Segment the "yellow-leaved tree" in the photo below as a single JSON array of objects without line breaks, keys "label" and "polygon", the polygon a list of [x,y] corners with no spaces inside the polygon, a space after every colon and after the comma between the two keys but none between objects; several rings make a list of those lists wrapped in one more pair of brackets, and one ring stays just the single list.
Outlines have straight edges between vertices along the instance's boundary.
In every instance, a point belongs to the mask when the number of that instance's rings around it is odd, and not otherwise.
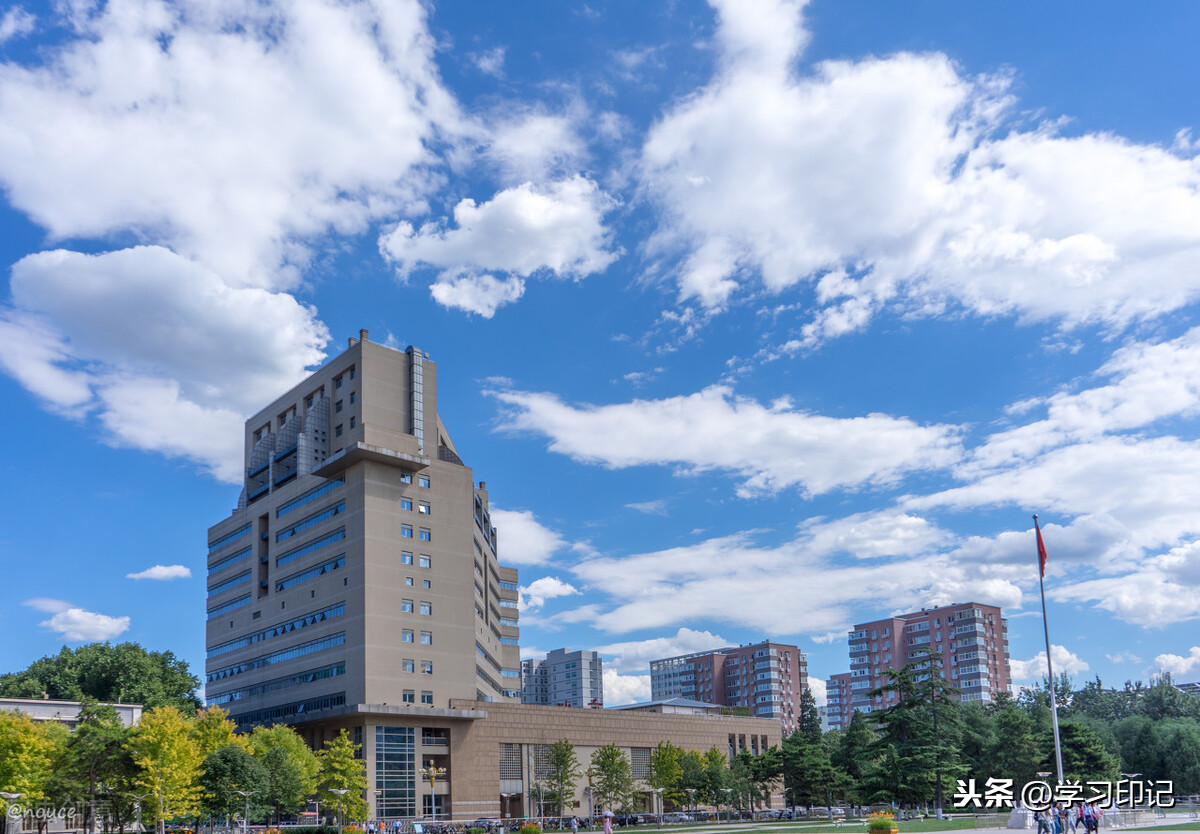
[{"label": "yellow-leaved tree", "polygon": [[201,791],[199,780],[203,758],[191,732],[193,723],[174,707],[161,707],[145,712],[127,744],[138,771],[136,783],[141,792],[149,795],[143,807],[149,810],[160,834],[165,834],[165,820],[197,813],[200,807]]}]

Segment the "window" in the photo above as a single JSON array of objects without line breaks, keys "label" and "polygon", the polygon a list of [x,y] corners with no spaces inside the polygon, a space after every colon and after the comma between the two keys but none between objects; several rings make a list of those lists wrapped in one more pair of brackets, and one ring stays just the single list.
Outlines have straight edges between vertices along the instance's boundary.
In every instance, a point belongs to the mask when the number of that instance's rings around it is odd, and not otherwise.
[{"label": "window", "polygon": [[426,645],[432,645],[432,636],[431,632],[427,631],[422,631],[420,634],[420,640],[421,644]]},{"label": "window", "polygon": [[334,380],[334,385],[335,389],[340,389],[343,384],[343,378],[340,376]]},{"label": "window", "polygon": [[335,436],[340,438],[343,434],[343,426],[344,425],[340,424],[335,427]]},{"label": "window", "polygon": [[433,705],[433,693],[430,691],[422,691],[421,696],[421,703],[427,705]]},{"label": "window", "polygon": [[414,640],[414,632],[410,629],[403,629],[402,632],[402,642],[408,643],[412,643]]},{"label": "window", "polygon": [[425,488],[430,488],[430,478],[427,476],[418,476],[418,486]]},{"label": "window", "polygon": [[407,690],[403,690],[402,699],[403,703],[415,703],[415,693],[413,690],[409,690],[405,689]]},{"label": "window", "polygon": [[[431,530],[428,528],[419,528],[419,540],[427,542],[431,541]],[[411,536],[411,529],[410,534]]]},{"label": "window", "polygon": [[349,396],[350,400],[350,403],[353,404],[356,402],[356,392],[351,391]]},{"label": "window", "polygon": [[431,568],[431,557],[425,554],[421,554],[419,558],[419,566],[423,568]]},{"label": "window", "polygon": [[408,586],[412,586],[414,585],[414,581],[413,577],[405,577],[405,585]]},{"label": "window", "polygon": [[428,589],[432,588],[431,587],[431,581],[427,579],[423,579],[423,588]]},{"label": "window", "polygon": [[400,482],[407,484],[412,484],[413,480],[412,475],[407,473],[406,473],[400,475]]},{"label": "window", "polygon": [[423,501],[419,501],[419,512],[422,514],[431,514],[431,508],[429,502]]},{"label": "window", "polygon": [[413,536],[413,529],[411,525],[401,525],[401,537],[412,538]]},{"label": "window", "polygon": [[335,404],[335,413],[340,413],[343,409],[343,404],[344,406],[343,400],[338,400]]},{"label": "window", "polygon": [[401,509],[411,511],[413,508],[412,500],[408,498],[401,498],[400,503]]},{"label": "window", "polygon": [[402,661],[403,667],[403,671],[407,673],[415,673],[415,662],[411,659],[405,659]]},{"label": "window", "polygon": [[354,380],[356,374],[356,370],[353,366],[349,371],[349,379]]},{"label": "window", "polygon": [[433,665],[431,661],[421,661],[421,670],[423,674],[433,674]]},{"label": "window", "polygon": [[411,613],[413,610],[413,601],[409,599],[402,599],[401,607],[401,611],[407,613]]},{"label": "window", "polygon": [[401,563],[404,565],[413,565],[413,555],[411,552],[403,551],[401,553]]},{"label": "window", "polygon": [[353,430],[356,426],[356,416],[351,416],[349,422],[349,427]]},{"label": "window", "polygon": [[431,603],[422,601],[420,604],[420,614],[428,616],[431,615]]}]

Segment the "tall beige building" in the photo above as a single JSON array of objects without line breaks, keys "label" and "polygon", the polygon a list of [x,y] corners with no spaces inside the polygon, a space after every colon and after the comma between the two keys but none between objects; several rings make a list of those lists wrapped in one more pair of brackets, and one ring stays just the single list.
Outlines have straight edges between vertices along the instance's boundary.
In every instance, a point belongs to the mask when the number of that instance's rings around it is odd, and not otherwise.
[{"label": "tall beige building", "polygon": [[[655,794],[646,781],[651,751],[663,739],[692,750],[760,750],[779,742],[778,722],[652,707],[616,711],[521,705],[516,570],[500,566],[486,487],[463,462],[437,409],[437,366],[418,348],[401,351],[370,342],[364,330],[343,353],[245,422],[245,485],[235,511],[209,530],[206,699],[225,708],[241,726],[288,722],[316,749],[344,729],[361,747],[372,819],[436,817],[469,821],[484,815],[537,813],[550,745],[566,737],[583,763],[600,745],[617,744],[629,759],[640,790],[634,809],[652,808]],[[594,808],[583,780],[565,811],[583,815]],[[430,766],[445,769],[434,781],[427,777]]]},{"label": "tall beige building", "polygon": [[516,570],[500,566],[485,484],[475,485],[437,411],[437,367],[420,349],[397,350],[367,341],[365,330],[342,354],[249,419],[245,426],[245,485],[237,510],[209,530],[206,700],[227,709],[241,726],[312,715],[349,703],[411,704],[446,708],[451,699],[493,701],[520,698]]}]

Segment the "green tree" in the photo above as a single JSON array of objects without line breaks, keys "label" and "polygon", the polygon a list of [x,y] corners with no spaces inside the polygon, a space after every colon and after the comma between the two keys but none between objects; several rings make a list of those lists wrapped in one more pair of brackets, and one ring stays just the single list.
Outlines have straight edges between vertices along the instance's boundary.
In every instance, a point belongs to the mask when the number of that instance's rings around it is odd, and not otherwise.
[{"label": "green tree", "polygon": [[212,707],[197,711],[195,720],[191,723],[190,734],[202,757],[206,757],[214,751],[231,744],[237,744],[249,753],[251,746],[249,737],[237,734],[236,725],[229,717],[227,712],[219,707]]},{"label": "green tree", "polygon": [[[336,738],[325,742],[324,748],[317,754],[321,765],[319,796],[322,803],[332,807],[340,802],[343,820],[362,820],[366,818],[368,809],[364,794],[368,787],[363,762],[356,754],[360,746],[353,743],[343,728]],[[345,790],[344,794],[334,793],[338,790]]]},{"label": "green tree", "polygon": [[620,748],[613,744],[609,744],[592,751],[591,764],[594,773],[593,786],[598,804],[597,810],[626,810],[632,801],[635,790],[635,782],[630,764]]},{"label": "green tree", "polygon": [[[38,805],[44,800],[55,757],[55,742],[45,728],[22,713],[0,711],[0,792],[23,794],[16,802],[26,807]],[[10,803],[0,797],[0,809],[6,812]],[[7,812],[3,819],[8,820]]]},{"label": "green tree", "polygon": [[704,753],[704,800],[710,804],[724,803],[726,799],[725,788],[729,786],[730,774],[725,755],[715,746]]},{"label": "green tree", "polygon": [[272,811],[276,818],[303,810],[308,797],[316,792],[321,768],[318,758],[298,734],[288,726],[283,724],[270,727],[257,726],[251,734],[250,741],[255,757],[264,765],[267,780],[263,787],[263,801]]},{"label": "green tree", "polygon": [[729,796],[729,802],[740,809],[752,807],[757,795],[757,789],[753,777],[753,755],[747,750],[742,750],[730,760],[726,783],[726,788],[731,789]]},{"label": "green tree", "polygon": [[806,686],[801,693],[799,713],[797,719],[797,727],[796,732],[800,733],[811,742],[819,742],[822,737],[821,720],[818,706],[810,688]]},{"label": "green tree", "polygon": [[830,752],[821,740],[813,741],[803,728],[799,728],[785,739],[782,748],[782,768],[785,787],[793,805],[827,804],[832,796],[841,794],[850,783],[849,776],[832,764]]},{"label": "green tree", "polygon": [[82,705],[74,732],[66,736],[55,762],[54,772],[49,782],[53,799],[60,805],[79,804],[84,806],[84,828],[93,831],[98,799],[103,798],[114,816],[127,818],[127,797],[122,797],[118,788],[129,782],[132,763],[126,747],[132,731],[121,723],[114,706],[87,701]]},{"label": "green tree", "polygon": [[1012,778],[1015,785],[1023,785],[1034,780],[1045,756],[1035,736],[1032,722],[1027,713],[1010,701],[997,711],[993,719],[995,730],[988,756],[992,764],[991,771],[986,775],[1001,778]]},{"label": "green tree", "polygon": [[56,655],[43,657],[21,672],[0,675],[0,696],[73,700],[91,699],[102,702],[138,703],[148,708],[171,705],[189,713],[201,706],[195,692],[200,683],[184,661],[178,659],[170,652],[149,652],[136,643],[124,643],[114,646],[106,642],[87,644],[73,649],[65,647]]},{"label": "green tree", "polygon": [[548,774],[546,778],[547,796],[558,809],[558,816],[565,814],[565,805],[574,798],[577,783],[580,776],[580,768],[574,746],[566,739],[562,739],[549,746],[547,753]]},{"label": "green tree", "polygon": [[131,734],[127,747],[138,770],[135,783],[140,793],[149,794],[149,798],[143,808],[149,811],[148,818],[156,823],[160,834],[164,834],[166,819],[193,815],[199,811],[201,794],[200,783],[202,757],[190,734],[191,724],[175,707],[166,706],[146,711]]},{"label": "green tree", "polygon": [[653,790],[662,790],[663,809],[669,804],[676,807],[682,805],[686,797],[682,784],[684,751],[668,741],[660,741],[652,752],[647,782]]},{"label": "green tree", "polygon": [[858,804],[866,804],[867,798],[861,789],[864,783],[866,775],[875,768],[877,753],[877,734],[860,711],[854,710],[849,724],[838,740],[837,746],[830,751],[830,763],[848,777],[847,798]]},{"label": "green tree", "polygon": [[[203,761],[200,784],[204,791],[202,809],[213,816],[222,817],[229,823],[236,815],[246,814],[247,800],[249,811],[246,821],[262,817],[269,809],[269,805],[263,801],[263,785],[268,781],[264,766],[249,753],[242,744],[230,743],[211,751]],[[244,798],[238,791],[254,792]]]},{"label": "green tree", "polygon": [[687,750],[682,753],[680,760],[681,773],[679,783],[680,793],[686,795],[689,808],[694,807],[696,801],[707,802],[706,785],[706,769],[704,755],[694,750]]},{"label": "green tree", "polygon": [[[1120,767],[1119,760],[1107,750],[1098,735],[1081,723],[1071,721],[1060,724],[1060,734],[1064,773],[1067,778],[1085,781],[1114,781],[1119,777]],[[1053,758],[1054,754],[1053,739],[1046,739],[1042,747],[1048,751],[1043,761],[1043,770],[1054,770]]]}]

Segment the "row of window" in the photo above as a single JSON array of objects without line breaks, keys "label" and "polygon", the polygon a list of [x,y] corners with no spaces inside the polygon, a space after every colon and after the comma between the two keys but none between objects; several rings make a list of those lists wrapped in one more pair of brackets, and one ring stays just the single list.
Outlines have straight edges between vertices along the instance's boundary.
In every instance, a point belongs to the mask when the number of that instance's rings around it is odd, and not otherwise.
[{"label": "row of window", "polygon": [[[429,502],[420,500],[417,503],[417,510],[420,514],[431,515],[431,506]],[[414,507],[412,499],[403,496],[399,501],[401,509],[408,511],[412,511]]]},{"label": "row of window", "polygon": [[208,650],[207,657],[212,658],[260,642],[288,634],[300,629],[342,616],[345,612],[345,603],[338,603],[320,610],[265,628],[257,632],[214,646]]},{"label": "row of window", "polygon": [[334,542],[339,541],[345,538],[345,528],[341,527],[319,538],[310,541],[305,544],[277,556],[275,562],[277,568],[310,554]]},{"label": "row of window", "polygon": [[[430,486],[430,477],[423,475],[418,475],[416,480],[419,487],[428,489]],[[413,484],[413,476],[409,473],[404,473],[400,475],[400,483]]]},{"label": "row of window", "polygon": [[[419,540],[427,542],[431,541],[431,529],[422,527],[418,529],[418,536]],[[401,537],[408,538],[413,538],[413,526],[409,524],[403,524],[401,527]]]},{"label": "row of window", "polygon": [[[401,551],[401,565],[414,565],[413,556],[413,552]],[[418,566],[424,568],[431,568],[431,557],[426,554],[419,554]]]},{"label": "row of window", "polygon": [[300,685],[327,679],[345,674],[345,662],[340,662],[322,668],[298,673],[215,695],[207,699],[207,706],[219,706],[248,698],[266,694]]},{"label": "row of window", "polygon": [[[414,643],[414,631],[410,629],[402,629],[402,642],[407,643]],[[432,645],[432,634],[428,631],[420,631],[420,643],[423,645]]]},{"label": "row of window", "polygon": [[[413,606],[413,600],[409,599],[402,599],[401,604],[401,611],[404,613],[412,613],[414,609]],[[421,601],[419,604],[419,613],[422,615],[431,615],[431,602]]]},{"label": "row of window", "polygon": [[276,582],[276,591],[279,592],[295,586],[345,566],[346,562],[345,555],[341,554],[335,558],[285,578]]},{"label": "row of window", "polygon": [[250,604],[251,600],[250,594],[246,594],[242,596],[218,606],[207,610],[207,619],[212,619],[223,614],[244,606]]},{"label": "row of window", "polygon": [[303,519],[290,527],[276,533],[275,540],[278,543],[337,515],[345,511],[345,502],[343,501],[325,508]]},{"label": "row of window", "polygon": [[[414,690],[406,689],[402,691],[402,702],[411,704],[415,702],[415,694]],[[433,695],[432,691],[422,691],[420,694],[420,702],[425,705],[433,705]]]},{"label": "row of window", "polygon": [[231,532],[209,544],[208,554],[211,555],[224,546],[249,534],[251,529],[251,525],[247,524]]},{"label": "row of window", "polygon": [[250,570],[248,569],[228,579],[211,586],[207,589],[210,596],[215,595],[248,581],[250,577]]},{"label": "row of window", "polygon": [[346,703],[346,697],[344,691],[330,695],[264,709],[237,715],[231,715],[230,718],[241,728],[259,724],[270,724],[293,716],[341,706]]},{"label": "row of window", "polygon": [[210,575],[218,572],[248,557],[251,552],[251,547],[247,546],[241,550],[219,560],[208,568]]},{"label": "row of window", "polygon": [[247,671],[251,671],[280,663],[345,644],[345,632],[339,633],[322,638],[215,670],[207,674],[207,683],[222,680]]},{"label": "row of window", "polygon": [[345,475],[338,475],[334,479],[327,481],[291,500],[279,506],[276,510],[276,517],[280,518],[296,509],[322,497],[345,483]]},{"label": "row of window", "polygon": [[[411,659],[404,659],[402,662],[403,671],[407,673],[415,673],[416,662]],[[422,674],[433,674],[433,666],[432,661],[422,660],[420,663]]]}]

